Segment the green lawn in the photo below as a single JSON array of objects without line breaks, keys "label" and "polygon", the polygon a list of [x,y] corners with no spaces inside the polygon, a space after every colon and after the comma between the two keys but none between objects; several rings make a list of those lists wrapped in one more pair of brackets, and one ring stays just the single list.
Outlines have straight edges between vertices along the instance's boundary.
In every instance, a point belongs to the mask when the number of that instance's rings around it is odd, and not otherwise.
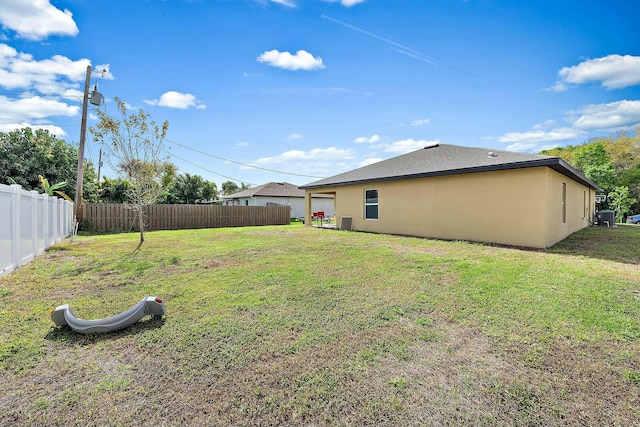
[{"label": "green lawn", "polygon": [[[32,262],[0,280],[0,377],[4,392],[0,398],[0,425],[269,425],[336,426],[485,425],[489,426],[552,425],[640,425],[640,226],[585,229],[548,251],[529,251],[476,244],[290,226],[149,232],[141,251],[135,252],[138,234],[86,236],[54,246]],[[149,319],[117,333],[85,336],[53,327],[48,310],[67,302],[80,319],[107,317],[127,309],[149,294],[164,298],[169,312],[161,321]]]}]

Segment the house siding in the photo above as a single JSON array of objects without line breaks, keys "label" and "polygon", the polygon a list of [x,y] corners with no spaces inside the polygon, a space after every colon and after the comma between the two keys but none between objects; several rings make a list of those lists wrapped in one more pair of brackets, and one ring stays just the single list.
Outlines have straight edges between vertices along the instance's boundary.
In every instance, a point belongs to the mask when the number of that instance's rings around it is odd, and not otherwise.
[{"label": "house siding", "polygon": [[[553,170],[546,168],[547,178],[547,191],[546,236],[545,247],[549,247],[567,237],[571,234],[590,225],[595,207],[595,191]],[[562,185],[566,183],[566,219],[564,223],[562,220]],[[585,194],[586,196],[587,208],[585,213]]]},{"label": "house siding", "polygon": [[[303,197],[285,197],[263,196],[255,196],[253,197],[243,197],[235,199],[226,199],[223,203],[230,206],[236,205],[245,206],[267,206],[267,204],[274,204],[290,206],[291,210],[291,218],[301,218],[305,216],[305,202]],[[312,202],[312,206],[313,212],[324,211],[326,216],[334,216],[334,200],[330,198],[313,197]]]},{"label": "house siding", "polygon": [[[334,193],[337,225],[343,216],[353,216],[353,230],[434,238],[449,240],[463,240],[538,248],[549,247],[574,232],[588,225],[589,221],[584,218],[583,192],[587,191],[589,199],[593,200],[593,192],[586,187],[547,167],[533,167],[517,169],[359,184],[323,188],[322,192]],[[364,216],[364,193],[365,189],[377,189],[379,198],[378,219],[366,220]],[[567,221],[562,224],[561,211],[561,182],[567,183]]]}]

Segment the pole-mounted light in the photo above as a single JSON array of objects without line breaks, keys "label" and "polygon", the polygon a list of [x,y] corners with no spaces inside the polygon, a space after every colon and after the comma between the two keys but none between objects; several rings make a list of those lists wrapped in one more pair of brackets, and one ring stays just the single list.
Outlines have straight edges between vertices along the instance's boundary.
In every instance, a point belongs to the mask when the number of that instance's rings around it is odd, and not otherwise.
[{"label": "pole-mounted light", "polygon": [[[81,129],[78,153],[78,159],[77,182],[74,207],[74,214],[78,224],[82,225],[83,217],[82,197],[83,189],[84,155],[84,148],[86,136],[86,131],[87,111],[88,107],[87,102],[88,101],[93,105],[99,106],[102,104],[103,98],[102,94],[97,91],[97,84],[94,87],[90,97],[89,93],[90,79],[92,72],[92,66],[87,66],[82,107]],[[106,70],[103,70],[102,75],[104,76]]]}]

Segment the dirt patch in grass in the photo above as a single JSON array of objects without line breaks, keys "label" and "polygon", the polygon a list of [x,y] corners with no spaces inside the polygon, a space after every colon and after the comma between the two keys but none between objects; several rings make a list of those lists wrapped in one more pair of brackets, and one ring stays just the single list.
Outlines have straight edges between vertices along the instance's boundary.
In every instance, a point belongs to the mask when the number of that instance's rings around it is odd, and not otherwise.
[{"label": "dirt patch in grass", "polygon": [[[454,425],[503,426],[640,425],[640,348],[638,333],[638,266],[555,250],[531,252],[472,244],[298,228],[293,232],[277,227],[243,230],[205,230],[151,234],[142,252],[132,256],[117,255],[118,247],[136,236],[106,236],[70,244],[67,249],[48,254],[0,281],[0,373],[4,392],[0,399],[0,425],[91,425],[382,426]],[[169,312],[162,321],[147,320],[114,334],[84,336],[53,326],[46,314],[55,303],[70,302],[80,318],[112,315],[130,306],[150,291],[166,300]]]},{"label": "dirt patch in grass", "polygon": [[[117,335],[109,338],[72,336],[69,344],[44,358],[37,368],[23,374],[6,375],[4,398],[0,398],[1,422],[19,425],[92,425],[92,420],[100,420],[99,425],[131,425],[143,420],[145,425],[226,425],[243,426],[266,425],[317,426],[352,425],[414,426],[423,425],[563,425],[628,425],[637,415],[639,389],[602,361],[603,350],[585,345],[578,349],[563,343],[552,346],[541,366],[535,368],[499,352],[500,347],[478,331],[453,324],[434,323],[426,327],[404,319],[381,328],[294,353],[258,351],[252,360],[226,368],[218,366],[203,352],[199,365],[187,361],[185,355],[142,345],[135,335]],[[609,349],[609,354],[619,354],[623,349]],[[154,330],[140,327],[140,335]],[[425,328],[430,332],[427,336],[420,333]]]}]

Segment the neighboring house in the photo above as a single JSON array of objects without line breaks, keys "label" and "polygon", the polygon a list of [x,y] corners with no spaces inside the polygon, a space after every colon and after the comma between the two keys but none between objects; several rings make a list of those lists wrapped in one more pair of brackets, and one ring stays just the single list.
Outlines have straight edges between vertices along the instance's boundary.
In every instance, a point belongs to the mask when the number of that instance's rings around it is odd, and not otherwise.
[{"label": "neighboring house", "polygon": [[[286,182],[272,182],[229,195],[221,196],[222,205],[233,206],[261,206],[284,205],[291,207],[291,218],[305,218],[305,191],[301,189],[297,186]],[[309,214],[320,211],[324,212],[325,216],[330,217],[334,215],[333,195],[319,195],[313,197],[311,207],[313,209]]]},{"label": "neighboring house", "polygon": [[307,203],[319,194],[333,195],[335,199],[336,224],[340,228],[362,231],[455,240],[473,241],[525,247],[544,248],[551,246],[590,224],[593,218],[597,186],[558,157],[536,155],[441,144],[433,144],[423,149],[304,185]]}]

